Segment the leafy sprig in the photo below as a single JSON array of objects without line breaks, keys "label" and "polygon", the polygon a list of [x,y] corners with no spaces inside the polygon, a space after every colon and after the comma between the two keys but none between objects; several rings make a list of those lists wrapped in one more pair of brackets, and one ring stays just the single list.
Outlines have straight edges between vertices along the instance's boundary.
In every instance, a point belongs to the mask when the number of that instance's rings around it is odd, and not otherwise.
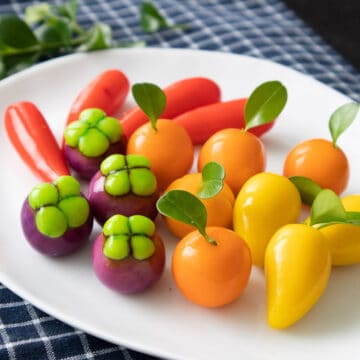
[{"label": "leafy sprig", "polygon": [[147,33],[153,33],[165,29],[181,29],[186,30],[189,26],[186,24],[170,24],[166,19],[150,1],[144,1],[141,6],[141,10],[140,23],[143,31]]},{"label": "leafy sprig", "polygon": [[0,78],[4,77],[25,68],[42,59],[53,56],[76,51],[90,51],[110,48],[115,45],[112,40],[111,31],[110,27],[105,24],[100,23],[96,23],[88,29],[82,28],[77,21],[77,12],[78,8],[76,0],[70,0],[61,6],[53,6],[46,3],[41,3],[26,7],[24,18],[19,17],[15,15],[5,15],[0,18]]},{"label": "leafy sprig", "polygon": [[[74,52],[84,52],[107,49],[117,47],[145,46],[145,42],[118,43],[113,40],[110,26],[104,23],[96,22],[88,28],[83,27],[77,22],[78,8],[78,0],[69,0],[62,5],[54,5],[44,2],[28,6],[25,10],[24,16],[21,17],[13,14],[0,16],[0,79],[24,69],[41,60]],[[147,1],[141,5],[140,23],[144,32],[153,32],[166,28],[184,27],[180,25],[170,25],[151,2]]]}]

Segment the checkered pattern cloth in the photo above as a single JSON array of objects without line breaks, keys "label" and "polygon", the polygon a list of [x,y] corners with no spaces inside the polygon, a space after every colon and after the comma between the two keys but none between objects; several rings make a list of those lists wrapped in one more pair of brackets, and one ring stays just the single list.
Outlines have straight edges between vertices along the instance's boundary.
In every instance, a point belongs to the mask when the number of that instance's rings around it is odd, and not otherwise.
[{"label": "checkered pattern cloth", "polygon": [[[191,28],[185,32],[173,29],[166,30],[150,35],[142,31],[139,22],[141,0],[79,0],[79,22],[84,26],[100,21],[111,26],[114,39],[119,42],[145,41],[148,47],[183,48],[214,50],[247,55],[260,58],[265,58],[283,64],[313,77],[350,97],[356,101],[360,101],[360,73],[347,63],[345,59],[333,50],[280,0],[158,0],[152,1],[169,22],[180,24],[191,24]],[[117,346],[98,339],[63,323],[44,313],[16,295],[0,283],[0,360],[22,360],[62,359],[73,360],[94,359],[99,360],[124,359],[128,360],[153,359],[153,357]],[[12,0],[0,2],[0,14],[11,13],[23,14],[25,7],[34,2],[26,0]]]}]

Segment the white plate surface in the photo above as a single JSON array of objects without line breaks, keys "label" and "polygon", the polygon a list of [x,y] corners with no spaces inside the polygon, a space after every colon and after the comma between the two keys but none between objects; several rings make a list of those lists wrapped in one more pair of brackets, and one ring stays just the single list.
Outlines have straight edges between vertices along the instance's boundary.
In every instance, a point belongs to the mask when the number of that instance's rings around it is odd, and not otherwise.
[{"label": "white plate surface", "polygon": [[[160,282],[148,292],[134,296],[123,296],[105,288],[96,278],[91,268],[90,245],[78,254],[62,259],[50,259],[37,253],[26,243],[21,232],[19,211],[24,198],[38,181],[22,162],[7,140],[2,121],[0,136],[0,200],[0,281],[36,306],[59,319],[98,337],[141,351],[170,359],[245,359],[249,360],[286,359],[360,359],[360,267],[356,266],[333,270],[326,292],[310,313],[294,326],[284,331],[276,331],[269,328],[266,322],[266,307],[264,277],[261,270],[254,268],[248,285],[242,296],[231,305],[215,310],[201,308],[186,301],[176,289],[170,274],[170,254],[176,242],[163,230],[168,256],[165,272]],[[127,49],[68,56],[41,64],[0,82],[0,108],[2,116],[7,105],[20,100],[33,101],[42,111],[56,135],[60,139],[68,109],[79,90],[101,71],[115,67],[124,71],[132,82],[153,82],[163,87],[176,80],[192,76],[207,76],[218,82],[222,89],[224,100],[248,96],[253,89],[263,81],[280,80],[288,88],[289,100],[275,127],[263,138],[268,154],[267,171],[281,172],[284,157],[291,147],[300,141],[314,137],[329,137],[327,124],[330,114],[349,99],[324,85],[291,69],[267,61],[231,54],[188,50],[148,49]],[[348,193],[360,192],[360,131],[358,121],[339,139],[339,144],[347,154],[351,164],[351,176]],[[125,106],[130,107],[133,103],[130,95]]]}]

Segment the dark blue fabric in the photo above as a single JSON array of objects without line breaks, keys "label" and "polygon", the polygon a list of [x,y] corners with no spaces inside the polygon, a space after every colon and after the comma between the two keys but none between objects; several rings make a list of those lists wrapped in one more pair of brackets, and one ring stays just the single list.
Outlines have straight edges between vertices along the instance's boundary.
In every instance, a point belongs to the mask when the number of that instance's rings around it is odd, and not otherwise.
[{"label": "dark blue fabric", "polygon": [[[283,64],[313,77],[356,100],[360,101],[360,73],[316,34],[280,0],[229,0],[223,1],[205,0],[152,0],[169,22],[191,24],[190,29],[185,32],[178,30],[165,30],[152,35],[143,33],[139,23],[139,14],[140,0],[100,0],[86,1],[79,1],[79,22],[84,26],[89,25],[96,21],[102,21],[111,26],[114,38],[119,42],[146,41],[147,46],[187,48],[213,50],[242,54],[271,60]],[[107,360],[132,359],[136,360],[149,359],[153,357],[117,346],[96,338],[63,323],[35,308],[26,301],[20,298],[4,286],[0,285],[0,360],[19,360],[66,359],[79,360],[86,359]],[[25,7],[34,2],[25,0],[1,1],[0,14],[11,13],[23,14]]]}]

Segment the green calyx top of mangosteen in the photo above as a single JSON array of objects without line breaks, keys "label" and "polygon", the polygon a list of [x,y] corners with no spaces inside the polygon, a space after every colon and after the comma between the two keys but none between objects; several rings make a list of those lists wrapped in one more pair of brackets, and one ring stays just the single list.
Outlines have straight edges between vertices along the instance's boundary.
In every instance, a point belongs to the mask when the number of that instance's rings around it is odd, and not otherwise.
[{"label": "green calyx top of mangosteen", "polygon": [[100,169],[101,173],[106,177],[105,184],[105,191],[112,196],[122,196],[131,192],[140,196],[150,196],[156,191],[157,185],[156,178],[150,169],[150,161],[145,157],[141,155],[132,155],[112,154],[101,162]]},{"label": "green calyx top of mangosteen", "polygon": [[152,237],[155,233],[155,225],[153,221],[146,217],[141,215],[135,215],[128,217],[118,214],[109,218],[105,223],[103,229],[103,233],[106,239],[104,244],[103,253],[107,258],[114,260],[121,260],[126,258],[131,255],[138,260],[144,260],[149,258],[155,253],[155,246]]},{"label": "green calyx top of mangosteen", "polygon": [[78,148],[82,154],[88,157],[97,157],[103,155],[108,149],[110,145],[118,142],[121,140],[123,133],[122,128],[119,122],[116,118],[107,116],[103,110],[96,108],[92,108],[81,111],[79,120],[73,122],[68,125],[64,133],[65,143],[72,148]]},{"label": "green calyx top of mangosteen", "polygon": [[34,187],[30,193],[28,199],[29,204],[32,209],[36,211],[35,221],[38,231],[46,236],[54,238],[62,236],[68,228],[75,228],[84,224],[89,216],[90,210],[89,204],[85,198],[80,195],[80,185],[78,181],[71,176],[61,176],[53,183],[42,183]]}]

